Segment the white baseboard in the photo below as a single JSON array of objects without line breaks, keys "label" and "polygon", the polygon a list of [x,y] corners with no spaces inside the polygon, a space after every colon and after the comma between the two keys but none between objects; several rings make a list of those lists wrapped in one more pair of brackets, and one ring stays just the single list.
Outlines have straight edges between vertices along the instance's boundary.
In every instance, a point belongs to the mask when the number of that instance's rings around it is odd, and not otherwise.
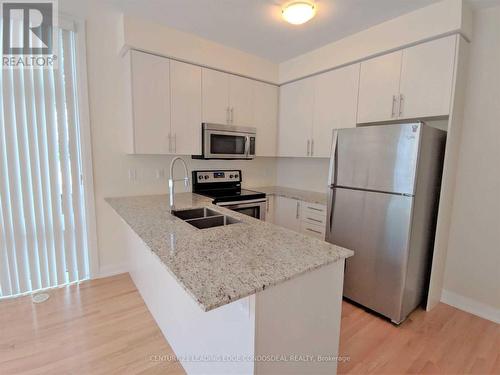
[{"label": "white baseboard", "polygon": [[120,263],[122,264],[117,264],[106,266],[100,267],[99,272],[94,278],[101,278],[113,276],[119,274],[125,273],[129,272],[127,263]]},{"label": "white baseboard", "polygon": [[494,322],[500,324],[500,310],[493,307],[452,292],[447,290],[443,289],[441,298],[441,302],[450,305],[459,309],[480,317]]}]

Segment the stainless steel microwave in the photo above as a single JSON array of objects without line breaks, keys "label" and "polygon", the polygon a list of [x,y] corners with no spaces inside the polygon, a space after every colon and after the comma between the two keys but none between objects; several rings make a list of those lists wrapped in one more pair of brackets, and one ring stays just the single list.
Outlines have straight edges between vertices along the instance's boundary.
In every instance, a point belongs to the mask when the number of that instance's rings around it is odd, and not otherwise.
[{"label": "stainless steel microwave", "polygon": [[218,124],[202,123],[202,154],[201,158],[206,159],[252,159],[255,157],[256,143],[256,128],[248,127],[225,125]]}]

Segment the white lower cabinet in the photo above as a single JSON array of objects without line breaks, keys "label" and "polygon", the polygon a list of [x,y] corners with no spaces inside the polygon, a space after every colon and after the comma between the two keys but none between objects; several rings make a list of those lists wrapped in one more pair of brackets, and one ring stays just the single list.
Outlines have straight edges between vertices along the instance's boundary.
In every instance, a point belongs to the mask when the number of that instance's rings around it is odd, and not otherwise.
[{"label": "white lower cabinet", "polygon": [[268,195],[267,197],[266,208],[265,221],[271,223],[275,223],[275,197],[273,196]]},{"label": "white lower cabinet", "polygon": [[300,232],[300,201],[279,196],[275,196],[274,219],[274,223],[276,224],[295,231]]},{"label": "white lower cabinet", "polygon": [[326,206],[297,200],[279,196],[274,197],[268,197],[268,202],[275,202],[268,205],[270,213],[267,217],[266,221],[272,222],[277,225],[308,235],[324,240],[325,239],[326,217]]}]

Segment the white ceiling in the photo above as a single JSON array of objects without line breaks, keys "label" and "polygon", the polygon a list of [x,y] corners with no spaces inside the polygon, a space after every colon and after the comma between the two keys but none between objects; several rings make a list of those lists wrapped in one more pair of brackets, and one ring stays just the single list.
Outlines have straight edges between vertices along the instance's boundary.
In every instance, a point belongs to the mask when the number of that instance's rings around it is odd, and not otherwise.
[{"label": "white ceiling", "polygon": [[295,26],[287,24],[280,18],[281,6],[287,0],[108,0],[126,14],[138,16],[221,43],[276,62],[281,62],[390,19],[436,2],[439,0],[316,0],[318,11],[316,17],[304,25]]}]

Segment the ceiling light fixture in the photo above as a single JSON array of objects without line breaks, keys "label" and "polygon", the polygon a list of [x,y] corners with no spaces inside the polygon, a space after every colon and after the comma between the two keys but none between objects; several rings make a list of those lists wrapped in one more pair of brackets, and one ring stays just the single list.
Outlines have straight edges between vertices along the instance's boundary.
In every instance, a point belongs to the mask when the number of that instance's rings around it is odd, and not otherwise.
[{"label": "ceiling light fixture", "polygon": [[288,22],[295,25],[303,24],[313,18],[316,12],[316,6],[312,3],[304,1],[297,1],[288,4],[282,8],[282,17]]}]

